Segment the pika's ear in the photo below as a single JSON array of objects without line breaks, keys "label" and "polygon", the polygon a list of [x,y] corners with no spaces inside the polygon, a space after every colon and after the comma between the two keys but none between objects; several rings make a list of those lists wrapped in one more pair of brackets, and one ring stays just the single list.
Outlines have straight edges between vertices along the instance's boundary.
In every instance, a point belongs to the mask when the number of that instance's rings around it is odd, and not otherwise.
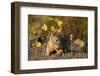
[{"label": "pika's ear", "polygon": [[52,33],[50,36],[50,41],[52,39],[53,35]]}]

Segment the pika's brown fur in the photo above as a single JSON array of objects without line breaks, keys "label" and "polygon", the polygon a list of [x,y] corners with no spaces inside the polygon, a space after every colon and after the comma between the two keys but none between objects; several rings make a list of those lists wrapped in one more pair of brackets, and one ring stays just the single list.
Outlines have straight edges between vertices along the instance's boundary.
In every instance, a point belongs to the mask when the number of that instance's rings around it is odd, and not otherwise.
[{"label": "pika's brown fur", "polygon": [[46,51],[46,55],[48,56],[53,52],[57,52],[57,51],[60,47],[60,45],[59,34],[55,33],[57,34],[53,34],[51,35],[47,44]]}]

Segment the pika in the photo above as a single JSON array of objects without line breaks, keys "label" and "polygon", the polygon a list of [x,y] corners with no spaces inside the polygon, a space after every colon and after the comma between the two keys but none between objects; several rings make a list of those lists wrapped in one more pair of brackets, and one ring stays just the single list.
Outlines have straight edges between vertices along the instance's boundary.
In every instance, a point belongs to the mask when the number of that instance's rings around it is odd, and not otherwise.
[{"label": "pika", "polygon": [[53,35],[52,33],[47,44],[46,51],[46,55],[48,56],[52,54],[50,53],[56,52],[58,52],[56,51],[60,49],[60,37],[59,39],[60,34],[58,33],[54,33]]}]

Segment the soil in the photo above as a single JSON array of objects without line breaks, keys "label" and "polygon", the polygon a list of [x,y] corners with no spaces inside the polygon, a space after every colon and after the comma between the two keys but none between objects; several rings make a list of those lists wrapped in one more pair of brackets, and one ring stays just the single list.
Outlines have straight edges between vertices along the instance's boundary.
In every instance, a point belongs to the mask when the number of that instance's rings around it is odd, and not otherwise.
[{"label": "soil", "polygon": [[46,53],[45,48],[41,47],[42,48],[36,48],[32,47],[32,48],[28,50],[28,58],[29,62],[31,60],[49,60],[62,59],[77,59],[84,58],[88,58],[88,55],[86,53],[82,52],[67,52],[60,56],[59,56],[55,53],[51,54],[50,56],[46,56]]}]

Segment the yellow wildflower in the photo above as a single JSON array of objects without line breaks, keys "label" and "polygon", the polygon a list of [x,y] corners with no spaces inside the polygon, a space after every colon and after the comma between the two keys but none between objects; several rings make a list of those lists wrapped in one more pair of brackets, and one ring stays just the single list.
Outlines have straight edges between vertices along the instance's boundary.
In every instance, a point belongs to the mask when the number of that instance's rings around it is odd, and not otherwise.
[{"label": "yellow wildflower", "polygon": [[37,41],[35,41],[35,45],[36,47],[40,47],[41,45],[41,43]]},{"label": "yellow wildflower", "polygon": [[84,41],[80,40],[80,47],[83,47],[85,45]]},{"label": "yellow wildflower", "polygon": [[64,54],[63,51],[64,50],[59,49],[61,50],[57,50],[57,55],[59,55],[59,56]]},{"label": "yellow wildflower", "polygon": [[32,30],[32,33],[35,34],[36,34],[36,30]]},{"label": "yellow wildflower", "polygon": [[61,26],[63,22],[59,20],[58,20],[57,24],[58,22],[58,26]]},{"label": "yellow wildflower", "polygon": [[43,30],[46,31],[47,31],[47,25],[45,23],[42,27]]}]

